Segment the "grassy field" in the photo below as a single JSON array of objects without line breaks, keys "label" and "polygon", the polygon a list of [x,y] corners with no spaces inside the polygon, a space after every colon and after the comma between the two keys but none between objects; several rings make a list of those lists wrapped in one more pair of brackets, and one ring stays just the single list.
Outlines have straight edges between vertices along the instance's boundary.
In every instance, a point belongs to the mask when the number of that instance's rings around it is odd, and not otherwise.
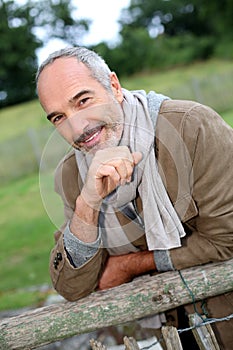
[{"label": "grassy field", "polygon": [[0,188],[0,209],[1,213],[0,228],[0,263],[1,267],[0,272],[0,309],[7,309],[17,307],[21,307],[39,302],[41,298],[40,293],[27,291],[27,287],[48,283],[49,285],[50,281],[48,270],[48,265],[49,251],[53,244],[53,235],[54,227],[47,215],[42,204],[38,184],[38,174],[18,180]]},{"label": "grassy field", "polygon": [[[31,286],[50,284],[48,269],[49,252],[53,245],[53,233],[55,227],[48,217],[41,200],[39,185],[38,174],[33,174],[10,182],[4,185],[0,185],[0,262],[1,266],[0,273],[0,310],[33,305],[39,305],[46,295],[40,291],[29,290]],[[177,67],[169,71],[139,74],[129,79],[122,79],[123,86],[130,89],[142,88],[148,91],[152,89],[167,94],[172,91],[172,97],[182,98],[181,93],[195,77],[210,82],[211,88],[213,84],[211,80],[212,76],[232,77],[233,69],[233,62],[210,61],[202,64],[197,63],[187,67]],[[0,134],[0,142],[15,139],[20,139],[20,135],[30,127],[39,129],[48,123],[37,100],[27,103],[0,110],[1,125]],[[233,108],[232,89],[227,88],[231,96],[229,100],[232,104],[223,104],[221,115],[233,128]],[[217,91],[220,99],[223,88],[216,84]],[[217,97],[214,96],[212,108]]]},{"label": "grassy field", "polygon": [[[211,61],[200,62],[196,62],[190,65],[184,67],[180,66],[166,70],[159,70],[155,72],[146,72],[137,74],[129,79],[125,78],[121,78],[122,85],[129,89],[135,89],[142,88],[148,90],[146,91],[153,90],[166,94],[170,91],[177,91],[179,86],[185,86],[191,82],[195,80],[201,80],[206,79],[211,80],[211,76],[212,77],[216,75],[223,76],[228,76],[233,73],[233,61],[209,60]],[[183,98],[183,96],[174,96],[178,98]]]},{"label": "grassy field", "polygon": [[1,122],[0,135],[0,141],[2,141],[15,137],[30,128],[38,128],[42,126],[47,125],[48,122],[45,116],[41,106],[37,100],[24,103],[15,106],[11,106],[0,110],[0,118]]},{"label": "grassy field", "polygon": [[233,127],[233,109],[226,112],[223,112],[221,115],[226,122],[232,127]]}]

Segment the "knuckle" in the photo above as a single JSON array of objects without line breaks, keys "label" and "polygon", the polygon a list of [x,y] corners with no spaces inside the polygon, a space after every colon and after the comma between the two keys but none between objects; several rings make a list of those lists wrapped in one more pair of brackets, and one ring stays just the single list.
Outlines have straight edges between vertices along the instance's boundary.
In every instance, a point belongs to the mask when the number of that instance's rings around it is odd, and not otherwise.
[{"label": "knuckle", "polygon": [[114,167],[109,167],[109,172],[110,176],[111,176],[115,175],[115,171],[116,172]]}]

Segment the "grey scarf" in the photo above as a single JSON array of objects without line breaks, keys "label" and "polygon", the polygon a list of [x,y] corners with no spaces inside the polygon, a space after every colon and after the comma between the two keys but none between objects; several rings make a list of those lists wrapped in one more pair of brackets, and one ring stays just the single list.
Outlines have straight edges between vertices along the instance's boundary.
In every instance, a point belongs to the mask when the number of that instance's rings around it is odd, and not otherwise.
[{"label": "grey scarf", "polygon": [[[148,95],[143,91],[130,91],[123,89],[124,99],[122,105],[124,113],[124,129],[120,144],[128,146],[132,152],[139,151],[143,154],[143,158],[139,164],[135,167],[131,183],[119,187],[112,193],[104,199],[99,218],[99,227],[101,231],[104,246],[108,248],[110,254],[122,254],[132,252],[137,250],[130,242],[119,222],[115,213],[116,210],[120,210],[125,214],[135,220],[136,224],[140,225],[145,232],[148,248],[150,250],[165,250],[181,246],[180,238],[185,235],[182,225],[174,208],[171,203],[158,171],[154,149],[155,135],[155,128],[160,105],[166,97],[151,91]],[[76,151],[76,155],[77,163],[83,165],[79,171],[84,182],[87,173],[90,157],[83,154],[79,151]],[[143,222],[137,213],[133,204],[138,192],[142,200],[143,210]],[[144,231],[136,230],[133,239],[137,239],[138,235],[142,235]]]}]

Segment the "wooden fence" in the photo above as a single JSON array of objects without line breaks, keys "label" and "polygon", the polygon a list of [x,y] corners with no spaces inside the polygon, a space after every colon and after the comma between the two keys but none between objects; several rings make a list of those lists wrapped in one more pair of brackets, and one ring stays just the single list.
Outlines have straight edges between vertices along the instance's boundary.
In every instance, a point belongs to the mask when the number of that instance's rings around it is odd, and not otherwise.
[{"label": "wooden fence", "polygon": [[197,300],[225,293],[233,290],[233,259],[225,262],[209,264],[202,266],[182,270],[182,279],[179,272],[175,271],[159,274],[155,276],[145,276],[138,278],[131,282],[105,291],[96,292],[75,302],[65,302],[41,308],[24,313],[16,317],[11,317],[0,322],[0,349],[4,350],[13,349],[20,349],[24,350],[31,349],[76,335],[90,332],[113,325],[120,324],[165,311],[189,303],[193,302],[193,296]]}]

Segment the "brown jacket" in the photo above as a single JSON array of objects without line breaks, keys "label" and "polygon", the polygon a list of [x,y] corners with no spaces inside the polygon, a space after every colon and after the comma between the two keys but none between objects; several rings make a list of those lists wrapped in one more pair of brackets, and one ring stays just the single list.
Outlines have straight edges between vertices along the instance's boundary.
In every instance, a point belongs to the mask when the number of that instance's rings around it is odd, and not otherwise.
[{"label": "brown jacket", "polygon": [[[159,170],[170,198],[180,217],[186,232],[186,236],[182,241],[182,247],[170,250],[170,255],[174,268],[178,270],[185,268],[210,262],[227,260],[233,257],[233,130],[210,108],[190,101],[166,100],[161,106],[156,129],[156,154],[159,166]],[[74,268],[67,259],[63,243],[62,229],[55,234],[56,244],[51,254],[50,270],[53,284],[56,290],[68,300],[75,300],[88,294],[97,287],[99,277],[107,255],[106,249],[99,249],[95,256],[84,265],[79,268]],[[78,171],[73,151],[59,165],[56,173],[55,182],[56,191],[60,194],[64,203],[66,223],[71,217],[74,209],[76,199],[80,191],[78,187]],[[141,249],[147,249],[144,236],[133,243]],[[53,262],[59,253],[62,258],[55,270]],[[118,217],[122,225],[128,220],[119,213]],[[135,225],[132,223],[131,236]],[[140,208],[140,198],[137,204]]]}]

